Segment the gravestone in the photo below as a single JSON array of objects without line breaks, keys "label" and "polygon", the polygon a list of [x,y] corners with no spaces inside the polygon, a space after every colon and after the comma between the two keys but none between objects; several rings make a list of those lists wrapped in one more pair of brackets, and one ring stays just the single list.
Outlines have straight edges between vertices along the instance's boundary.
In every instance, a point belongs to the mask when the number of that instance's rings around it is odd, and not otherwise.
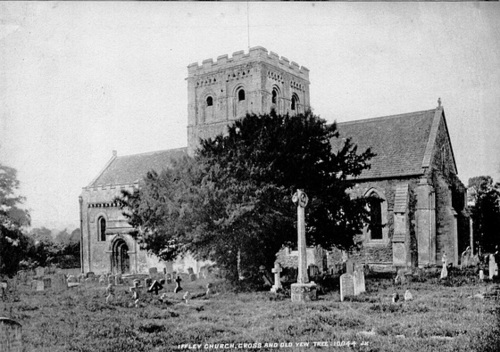
[{"label": "gravestone", "polygon": [[192,267],[188,267],[187,269],[188,275],[194,274],[194,271]]},{"label": "gravestone", "polygon": [[259,273],[260,273],[265,285],[265,286],[269,286],[272,287],[273,285],[273,284],[268,276],[268,273],[267,273],[264,265],[261,265],[259,268]]},{"label": "gravestone", "polygon": [[346,266],[346,274],[353,275],[354,273],[354,262],[350,259],[349,259],[345,262]]},{"label": "gravestone", "polygon": [[280,289],[282,289],[281,279],[280,278],[280,274],[282,271],[282,269],[279,263],[275,261],[275,265],[272,271],[274,274],[274,282],[275,282],[271,289],[271,292],[278,293],[276,292]]},{"label": "gravestone", "polygon": [[36,284],[36,291],[43,291],[45,290],[44,281],[42,280],[35,280]]},{"label": "gravestone", "polygon": [[156,294],[154,295],[158,295],[158,291],[163,289],[163,287],[158,281],[154,280],[150,287],[149,286],[148,292],[152,293],[153,292]]},{"label": "gravestone", "polygon": [[18,322],[8,318],[4,317],[0,317],[0,351],[5,352],[23,352],[22,341],[22,326]]},{"label": "gravestone", "polygon": [[46,269],[45,267],[37,267],[35,270],[37,278],[38,277],[43,277],[45,275]]},{"label": "gravestone", "polygon": [[484,279],[484,271],[481,269],[479,272],[479,278],[482,282]]},{"label": "gravestone", "polygon": [[115,291],[114,290],[114,285],[109,283],[106,289],[106,295],[107,295],[106,299],[106,303],[109,304],[113,302],[114,298]]},{"label": "gravestone", "polygon": [[70,283],[74,283],[78,282],[77,278],[75,276],[71,275],[69,275],[67,279],[67,282]]},{"label": "gravestone", "polygon": [[62,273],[56,273],[56,274],[50,277],[52,286],[55,290],[60,291],[62,291],[68,288],[68,287],[65,275]]},{"label": "gravestone", "polygon": [[497,273],[496,274],[497,269],[497,265],[496,263],[494,254],[490,254],[489,257],[489,268],[488,266],[489,276],[490,280],[494,279],[493,278]]},{"label": "gravestone", "polygon": [[146,287],[152,286],[151,285],[153,281],[153,279],[152,279],[148,277],[149,278],[145,278],[144,280],[145,286]]},{"label": "gravestone", "polygon": [[181,276],[177,276],[176,281],[175,279],[176,285],[176,286],[174,290],[174,293],[177,293],[182,290],[182,287],[180,286],[180,282],[183,280],[179,277]]},{"label": "gravestone", "polygon": [[462,269],[466,268],[471,265],[471,251],[470,247],[467,247],[465,251],[461,254],[461,267]]},{"label": "gravestone", "polygon": [[413,300],[413,297],[410,291],[408,290],[406,290],[404,295],[404,299],[405,301],[409,301]]},{"label": "gravestone", "polygon": [[188,292],[190,291],[185,291],[187,292],[183,295],[183,299],[184,299],[186,304],[188,304],[188,301],[191,297],[190,293]]},{"label": "gravestone", "polygon": [[140,297],[140,293],[141,289],[143,286],[140,286],[140,281],[138,280],[134,280],[134,286],[129,288],[130,292],[134,293],[133,294],[132,299],[133,297],[135,307],[138,307],[138,305]]},{"label": "gravestone", "polygon": [[168,272],[165,276],[166,282],[167,284],[171,284],[172,282],[172,275],[169,273]]},{"label": "gravestone", "polygon": [[156,278],[156,277],[158,274],[157,268],[155,267],[151,267],[153,268],[149,268],[149,276],[152,278]]},{"label": "gravestone", "polygon": [[123,279],[121,274],[119,273],[115,275],[115,283],[114,281],[115,286],[122,285],[123,283]]},{"label": "gravestone", "polygon": [[310,264],[308,267],[308,275],[310,279],[316,277],[320,274],[320,271],[318,266],[313,264]]},{"label": "gravestone", "polygon": [[1,281],[0,284],[0,299],[3,301],[5,301],[7,297],[8,284],[7,281]]},{"label": "gravestone", "polygon": [[78,282],[82,283],[85,282],[85,278],[86,278],[85,274],[80,274],[78,277]]},{"label": "gravestone", "polygon": [[200,274],[199,272],[200,278],[206,279],[208,277],[209,273],[208,267],[206,266],[204,266],[200,268]]},{"label": "gravestone", "polygon": [[317,291],[316,286],[312,281],[310,284],[307,271],[307,259],[305,231],[305,207],[307,206],[308,200],[306,193],[299,189],[293,196],[292,200],[297,206],[297,225],[298,247],[298,270],[297,283],[291,284],[291,298],[292,302],[301,302],[313,300],[316,300],[317,296]]},{"label": "gravestone", "polygon": [[189,274],[190,281],[196,281],[197,277],[196,278],[196,274],[192,273],[193,274]]},{"label": "gravestone", "polygon": [[358,295],[361,293],[366,292],[365,281],[364,270],[363,266],[360,266],[355,269],[353,277],[354,281],[354,295]]},{"label": "gravestone", "polygon": [[398,293],[393,293],[392,298],[392,303],[396,303],[399,301],[399,297],[400,298]]},{"label": "gravestone", "polygon": [[52,287],[51,278],[49,277],[45,277],[41,280],[43,281],[44,289],[47,289]]},{"label": "gravestone", "polygon": [[206,296],[208,296],[212,293],[211,288],[213,287],[212,283],[207,283],[206,288],[207,288],[206,292]]},{"label": "gravestone", "polygon": [[443,253],[442,258],[442,269],[441,273],[440,278],[443,279],[447,278],[448,274],[447,265],[447,258],[446,253]]},{"label": "gravestone", "polygon": [[355,294],[354,285],[354,279],[353,275],[347,273],[340,276],[340,300],[344,302],[344,298],[348,296],[352,296]]}]

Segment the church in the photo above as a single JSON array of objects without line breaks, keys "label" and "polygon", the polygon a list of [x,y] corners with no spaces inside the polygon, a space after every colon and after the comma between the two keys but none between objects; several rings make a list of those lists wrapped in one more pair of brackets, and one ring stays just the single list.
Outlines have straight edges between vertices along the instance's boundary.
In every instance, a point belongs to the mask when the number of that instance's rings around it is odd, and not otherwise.
[{"label": "church", "polygon": [[[309,69],[262,47],[252,47],[249,52],[239,51],[230,56],[224,55],[188,66],[187,88],[188,98],[187,131],[187,147],[119,157],[115,151],[100,173],[84,188],[79,198],[82,236],[81,249],[82,272],[145,273],[151,268],[184,272],[191,268],[196,274],[204,264],[188,256],[173,262],[164,262],[142,250],[131,235],[132,229],[114,200],[123,191],[136,189],[147,172],[153,170],[160,171],[170,166],[173,160],[183,155],[193,155],[201,139],[215,136],[224,132],[227,126],[249,113],[268,113],[273,109],[279,114],[298,114],[310,109],[309,88]],[[362,249],[351,254],[367,265],[410,266],[438,265],[444,252],[451,262],[457,266],[460,252],[465,249],[469,240],[465,188],[458,178],[452,146],[446,123],[444,109],[439,101],[437,108],[422,111],[355,121],[337,124],[342,137],[331,141],[333,149],[338,149],[343,138],[351,137],[361,150],[371,147],[376,156],[371,160],[371,167],[354,180],[356,185],[351,191],[353,197],[373,196],[369,208],[373,220],[379,225],[372,230],[365,229],[358,238],[362,243]]]}]

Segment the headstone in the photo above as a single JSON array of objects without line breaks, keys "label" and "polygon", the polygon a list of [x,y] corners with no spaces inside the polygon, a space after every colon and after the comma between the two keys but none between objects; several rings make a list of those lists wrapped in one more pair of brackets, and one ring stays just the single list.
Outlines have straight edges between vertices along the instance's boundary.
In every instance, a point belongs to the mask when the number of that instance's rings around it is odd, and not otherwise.
[{"label": "headstone", "polygon": [[41,280],[43,281],[44,289],[47,289],[52,287],[51,280],[51,278],[49,277],[45,277]]},{"label": "headstone", "polygon": [[211,288],[213,287],[212,283],[207,283],[206,288],[207,288],[206,292],[206,296],[212,295],[210,294],[212,293]]},{"label": "headstone", "polygon": [[354,262],[352,260],[348,259],[346,262],[346,274],[353,275],[354,271]]},{"label": "headstone", "polygon": [[168,302],[168,295],[166,292],[162,294],[159,299],[164,303]]},{"label": "headstone", "polygon": [[176,286],[174,290],[174,293],[177,293],[182,290],[182,287],[180,286],[180,282],[183,280],[179,277],[181,276],[177,276],[176,281],[175,279],[176,285]]},{"label": "headstone", "polygon": [[36,276],[39,277],[43,277],[45,275],[46,269],[45,267],[38,267],[34,270],[36,271]]},{"label": "headstone", "polygon": [[292,302],[301,302],[305,301],[316,300],[317,294],[316,286],[312,281],[310,284],[307,271],[307,254],[306,249],[305,226],[305,207],[307,206],[308,200],[306,193],[299,189],[293,196],[292,200],[297,206],[297,221],[298,243],[298,270],[297,283],[291,284],[291,298]]},{"label": "headstone", "polygon": [[134,293],[133,294],[133,297],[132,297],[134,301],[135,307],[138,307],[140,296],[139,292],[140,294],[141,288],[144,286],[140,286],[140,281],[138,280],[134,280],[134,286],[129,288],[130,292]]},{"label": "headstone", "polygon": [[405,301],[409,301],[413,300],[413,297],[410,291],[408,290],[406,290],[404,295],[404,299]]},{"label": "headstone", "polygon": [[345,297],[349,296],[353,296],[355,294],[354,287],[354,279],[353,275],[347,273],[340,276],[340,300],[343,301]]},{"label": "headstone", "polygon": [[152,278],[156,278],[156,277],[158,274],[157,268],[155,267],[151,267],[153,268],[149,268],[149,276]]},{"label": "headstone", "polygon": [[189,267],[188,266],[187,271],[189,275],[194,274],[194,271],[192,267]]},{"label": "headstone", "polygon": [[489,273],[489,278],[491,281],[496,274],[497,267],[496,265],[495,258],[494,254],[490,254],[489,257],[489,265],[488,269]]},{"label": "headstone", "polygon": [[121,274],[119,273],[115,275],[115,283],[114,281],[115,286],[122,285],[123,283],[123,279]]},{"label": "headstone", "polygon": [[200,274],[199,272],[200,278],[205,279],[208,277],[209,273],[208,267],[206,266],[204,266],[200,268]]},{"label": "headstone", "polygon": [[392,298],[392,303],[397,303],[399,300],[399,294],[397,293],[393,293]]},{"label": "headstone", "polygon": [[115,295],[114,285],[109,283],[106,289],[106,295],[107,295],[106,299],[106,303],[109,304],[113,302],[114,300],[114,293]]},{"label": "headstone", "polygon": [[318,266],[314,264],[310,264],[308,267],[308,275],[310,279],[316,277],[320,274],[320,271]]},{"label": "headstone", "polygon": [[462,253],[461,258],[461,268],[463,269],[471,265],[471,251],[470,247],[467,247],[465,251]]},{"label": "headstone", "polygon": [[0,299],[3,301],[5,301],[7,297],[8,284],[7,281],[1,281],[0,284]]},{"label": "headstone", "polygon": [[268,273],[267,273],[264,265],[261,265],[259,268],[259,273],[260,273],[263,280],[265,286],[269,286],[272,287],[273,285],[273,284],[268,276]]},{"label": "headstone", "polygon": [[197,277],[196,278],[196,274],[192,273],[193,274],[189,274],[190,281],[196,281]]},{"label": "headstone", "polygon": [[77,278],[75,276],[71,275],[69,275],[67,279],[67,282],[70,283],[74,283],[78,282]]},{"label": "headstone", "polygon": [[172,275],[169,273],[168,272],[165,276],[166,282],[167,284],[171,284],[172,282]]},{"label": "headstone", "polygon": [[0,351],[5,352],[23,352],[22,339],[22,326],[18,322],[8,318],[4,317],[0,317]]},{"label": "headstone", "polygon": [[154,295],[158,295],[158,291],[163,289],[163,287],[158,281],[154,280],[150,287],[149,286],[148,292],[152,293],[153,292],[156,294]]},{"label": "headstone", "polygon": [[51,277],[52,285],[53,288],[58,291],[62,291],[68,288],[68,287],[65,275],[62,273],[57,273]]},{"label": "headstone", "polygon": [[276,292],[280,289],[282,289],[281,279],[280,278],[280,274],[282,271],[282,269],[279,263],[275,261],[275,265],[272,271],[274,274],[274,284],[271,289],[271,292],[278,293]]},{"label": "headstone", "polygon": [[152,286],[151,285],[153,281],[153,279],[152,279],[148,277],[149,278],[147,278],[144,280],[145,286],[146,287]]},{"label": "headstone", "polygon": [[82,283],[85,282],[85,278],[86,278],[85,274],[80,274],[78,277],[78,282]]},{"label": "headstone", "polygon": [[186,291],[186,292],[183,297],[183,300],[184,298],[186,304],[188,304],[188,300],[189,300],[191,296],[189,292],[190,291]]},{"label": "headstone", "polygon": [[442,256],[442,269],[441,273],[440,278],[443,279],[447,278],[448,274],[447,265],[447,257],[445,251]]},{"label": "headstone", "polygon": [[365,281],[364,271],[363,267],[358,267],[354,272],[353,278],[354,280],[354,295],[358,295],[361,293],[366,292]]},{"label": "headstone", "polygon": [[482,282],[484,279],[484,271],[481,269],[479,272],[479,278]]},{"label": "headstone", "polygon": [[91,271],[86,273],[86,278],[93,278],[91,279],[95,278],[95,273]]},{"label": "headstone", "polygon": [[36,283],[36,291],[43,291],[45,290],[44,281],[42,280],[37,280],[35,281]]}]

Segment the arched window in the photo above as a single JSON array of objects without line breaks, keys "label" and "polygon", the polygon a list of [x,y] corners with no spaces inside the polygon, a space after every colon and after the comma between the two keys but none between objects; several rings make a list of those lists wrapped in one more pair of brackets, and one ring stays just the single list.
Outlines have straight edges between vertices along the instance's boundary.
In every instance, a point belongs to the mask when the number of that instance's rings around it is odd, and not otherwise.
[{"label": "arched window", "polygon": [[206,99],[206,104],[209,108],[209,106],[213,106],[213,98],[210,96],[209,95]]},{"label": "arched window", "polygon": [[291,104],[291,110],[296,110],[298,102],[299,102],[298,98],[299,97],[295,94],[292,95]]},{"label": "arched window", "polygon": [[372,193],[368,199],[368,203],[370,218],[370,223],[368,229],[370,232],[370,238],[373,240],[383,240],[382,227],[383,227],[382,220],[382,204],[383,200],[375,193]]},{"label": "arched window", "polygon": [[238,92],[238,101],[244,101],[245,99],[245,93],[244,89],[239,89]]},{"label": "arched window", "polygon": [[272,104],[276,104],[277,102],[278,93],[276,89],[273,89],[272,94]]},{"label": "arched window", "polygon": [[98,229],[98,241],[106,241],[106,220],[103,216],[99,217],[97,223]]}]

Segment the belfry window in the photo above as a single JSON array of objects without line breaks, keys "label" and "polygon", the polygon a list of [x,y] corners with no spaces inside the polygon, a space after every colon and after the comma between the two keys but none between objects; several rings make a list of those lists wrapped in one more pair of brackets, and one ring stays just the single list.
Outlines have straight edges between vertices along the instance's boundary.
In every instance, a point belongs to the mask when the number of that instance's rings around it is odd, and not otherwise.
[{"label": "belfry window", "polygon": [[103,216],[99,217],[97,223],[98,241],[106,241],[106,220]]},{"label": "belfry window", "polygon": [[245,93],[244,89],[239,89],[238,92],[238,101],[244,101],[245,99]]},{"label": "belfry window", "polygon": [[272,104],[276,104],[277,102],[277,98],[278,94],[276,89],[273,89],[272,94]]},{"label": "belfry window", "polygon": [[213,98],[210,96],[209,95],[206,99],[206,104],[209,108],[209,106],[213,106]]},{"label": "belfry window", "polygon": [[291,110],[295,110],[297,109],[298,97],[296,94],[293,94],[291,101]]}]

